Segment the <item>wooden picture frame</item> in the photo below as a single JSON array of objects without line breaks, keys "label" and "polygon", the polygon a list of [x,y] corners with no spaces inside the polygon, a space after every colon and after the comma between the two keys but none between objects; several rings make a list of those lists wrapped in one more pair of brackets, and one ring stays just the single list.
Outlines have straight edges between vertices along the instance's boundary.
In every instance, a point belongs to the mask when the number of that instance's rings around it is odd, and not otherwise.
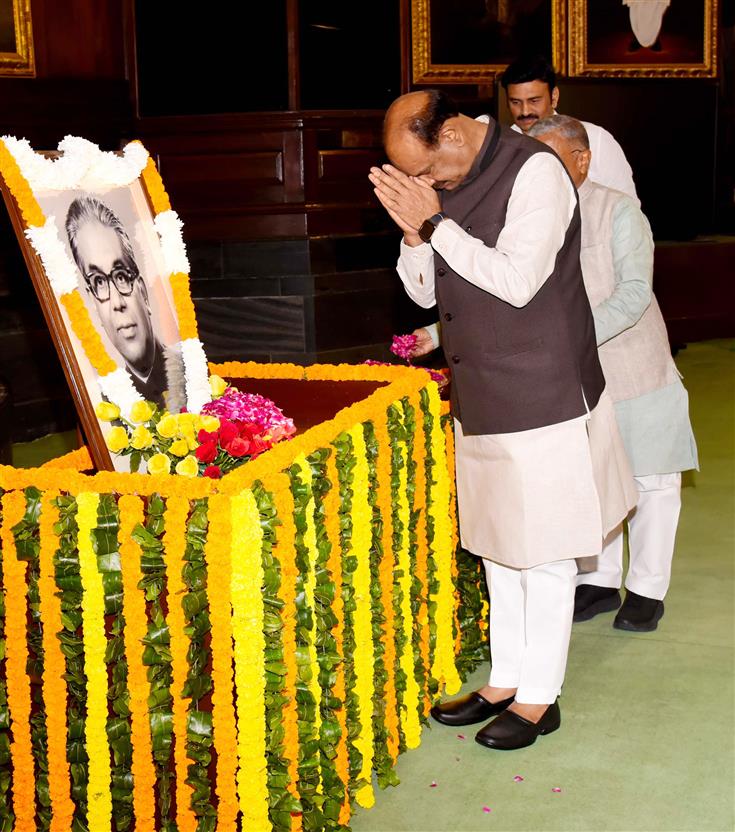
[{"label": "wooden picture frame", "polygon": [[36,76],[32,31],[31,10],[31,0],[0,0],[0,76]]},{"label": "wooden picture frame", "polygon": [[412,58],[412,79],[414,84],[430,85],[445,84],[468,84],[491,85],[508,64],[525,52],[536,52],[550,59],[558,71],[563,71],[565,61],[566,29],[566,0],[441,0],[411,0]]},{"label": "wooden picture frame", "polygon": [[685,4],[663,0],[570,0],[569,21],[569,76],[596,77],[662,77],[711,78],[717,75],[718,0],[688,0]]},{"label": "wooden picture frame", "polygon": [[[85,140],[67,137],[60,146],[64,153],[34,153],[26,142],[10,138],[0,141],[0,187],[19,244],[66,377],[93,462],[98,470],[129,470],[129,457],[111,454],[104,438],[115,424],[97,417],[96,406],[104,400],[118,404],[123,413],[128,412],[125,402],[143,398],[175,413],[189,404],[191,392],[183,332],[179,320],[183,300],[193,312],[186,274],[171,269],[171,236],[165,239],[157,220],[163,212],[175,218],[155,167],[141,144],[134,141],[121,153],[104,153]],[[51,187],[48,167],[34,179],[39,160],[59,166],[59,187]],[[204,352],[196,375],[207,377]],[[172,276],[185,279],[183,294],[180,282],[174,290]],[[183,253],[179,224],[174,230]]]}]

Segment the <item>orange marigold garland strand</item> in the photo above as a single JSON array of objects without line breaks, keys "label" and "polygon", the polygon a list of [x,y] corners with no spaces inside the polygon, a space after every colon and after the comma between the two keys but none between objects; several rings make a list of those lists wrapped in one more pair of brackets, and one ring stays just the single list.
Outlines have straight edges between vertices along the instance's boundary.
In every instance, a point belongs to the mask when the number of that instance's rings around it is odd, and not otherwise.
[{"label": "orange marigold garland strand", "polygon": [[0,140],[0,169],[7,185],[17,203],[26,227],[44,226],[45,220],[43,212],[34,195],[27,181],[21,172],[16,160],[3,141]]},{"label": "orange marigold garland strand", "polygon": [[155,793],[156,775],[153,763],[148,701],[149,684],[143,659],[144,647],[143,641],[147,635],[147,616],[144,591],[138,586],[143,577],[141,566],[141,548],[133,538],[133,530],[144,522],[144,508],[140,496],[124,495],[119,498],[118,505],[120,516],[120,556],[123,585],[123,608],[125,621],[124,638],[128,669],[128,687],[130,694],[132,756],[133,792],[133,804],[137,831],[144,832],[155,829]]},{"label": "orange marigold garland strand", "polygon": [[205,552],[210,583],[209,602],[210,610],[213,690],[212,695],[212,719],[214,744],[217,752],[216,791],[218,799],[218,813],[217,832],[230,832],[235,826],[238,813],[238,802],[236,786],[237,758],[237,736],[233,690],[232,614],[230,585],[231,577],[230,550],[231,533],[230,498],[224,495],[213,495],[209,500],[209,530]]},{"label": "orange marigold garland strand", "polygon": [[194,339],[198,338],[198,331],[195,308],[191,297],[189,275],[178,272],[170,275],[169,279],[179,327],[180,340]]},{"label": "orange marigold garland strand", "polygon": [[165,527],[163,539],[164,554],[166,565],[168,604],[167,622],[170,635],[170,647],[172,659],[172,677],[174,752],[176,775],[176,819],[178,832],[196,832],[197,819],[191,807],[192,789],[186,780],[188,774],[187,737],[188,703],[183,694],[189,670],[187,656],[190,643],[185,631],[187,625],[182,605],[186,589],[182,576],[186,546],[186,525],[189,512],[189,501],[184,497],[171,497],[166,500]]},{"label": "orange marigold garland strand", "polygon": [[78,291],[63,294],[59,299],[65,308],[75,335],[81,343],[87,357],[94,368],[100,376],[105,376],[117,370],[117,365],[109,356],[104,346],[98,331],[92,322],[88,311],[81,296]]},{"label": "orange marigold garland strand", "polygon": [[40,575],[38,582],[43,630],[44,667],[42,684],[43,698],[45,705],[47,735],[49,795],[51,802],[52,815],[50,828],[51,832],[67,832],[71,828],[75,807],[70,797],[71,783],[69,765],[67,759],[67,727],[66,708],[61,705],[66,701],[67,691],[65,679],[66,665],[58,635],[61,628],[61,606],[55,579],[54,557],[59,542],[53,527],[59,521],[59,512],[55,502],[59,492],[50,491],[43,494],[39,528],[40,537],[39,558]]},{"label": "orange marigold garland strand", "polygon": [[[342,595],[342,556],[339,529],[339,508],[340,504],[339,477],[334,449],[330,449],[330,453],[326,461],[326,477],[330,484],[330,488],[324,498],[324,512],[326,533],[330,544],[330,553],[327,566],[335,588],[332,608],[337,622],[332,631],[335,641],[335,649],[338,656],[343,656],[344,642],[344,607]],[[332,691],[333,697],[343,703],[335,712],[341,734],[336,750],[335,769],[344,786],[344,799],[340,809],[339,822],[346,827],[351,815],[351,807],[349,795],[349,762],[347,717],[345,701],[346,691],[344,660],[335,669],[335,681]]]},{"label": "orange marigold garland strand", "polygon": [[26,672],[27,653],[27,596],[26,563],[18,559],[16,544],[13,528],[22,521],[26,510],[26,501],[23,492],[6,492],[2,498],[3,522],[0,534],[3,556],[3,577],[6,609],[5,614],[5,647],[7,696],[13,739],[10,747],[13,770],[12,790],[16,832],[32,832],[36,829],[35,818],[35,775],[30,728],[31,706],[30,680]]},{"label": "orange marigold garland strand", "polygon": [[[289,476],[279,473],[268,481],[268,487],[272,490],[277,516],[281,524],[277,529],[277,541],[273,549],[273,556],[279,561],[281,569],[281,580],[280,597],[283,603],[282,624],[283,659],[286,670],[283,690],[289,701],[284,705],[282,723],[284,734],[283,746],[288,763],[288,790],[295,799],[299,801],[298,780],[299,745],[298,728],[298,711],[295,693],[298,674],[296,659],[296,583],[298,571],[295,565],[295,545],[296,529],[293,517],[294,505]],[[291,832],[299,832],[302,828],[302,815],[297,813],[291,813]]]},{"label": "orange marigold garland strand", "polygon": [[155,215],[171,209],[170,201],[159,172],[152,157],[149,158],[141,176]]}]

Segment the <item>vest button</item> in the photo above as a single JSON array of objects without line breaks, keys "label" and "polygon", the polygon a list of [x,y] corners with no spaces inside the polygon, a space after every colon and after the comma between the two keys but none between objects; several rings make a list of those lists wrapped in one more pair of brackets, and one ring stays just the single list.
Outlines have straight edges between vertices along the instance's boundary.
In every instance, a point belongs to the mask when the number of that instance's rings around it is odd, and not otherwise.
[{"label": "vest button", "polygon": [[456,364],[460,363],[460,357],[456,355],[453,355],[452,357],[452,361],[455,365]]},{"label": "vest button", "polygon": [[453,318],[453,314],[449,312],[448,312],[444,314],[444,319],[447,321],[451,321]]},{"label": "vest button", "polygon": [[472,231],[472,226],[470,225],[469,224],[466,228],[466,232],[468,233]]},{"label": "vest button", "polygon": [[444,276],[446,273],[446,269],[445,269],[442,267],[441,267],[437,269],[437,275],[440,276]]}]

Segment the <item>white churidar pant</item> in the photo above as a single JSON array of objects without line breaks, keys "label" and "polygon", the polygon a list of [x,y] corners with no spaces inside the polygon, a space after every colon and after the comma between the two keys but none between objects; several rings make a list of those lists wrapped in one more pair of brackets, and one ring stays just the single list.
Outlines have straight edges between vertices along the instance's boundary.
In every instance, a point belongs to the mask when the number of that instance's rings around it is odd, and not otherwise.
[{"label": "white churidar pant", "polygon": [[654,44],[660,32],[664,13],[670,4],[670,0],[622,0],[629,8],[631,27],[639,43],[644,47],[649,47]]},{"label": "white churidar pant", "polygon": [[564,678],[571,630],[574,604],[576,566],[574,559],[546,563],[526,569],[515,569],[487,560],[483,560],[490,593],[490,639],[492,664],[489,685],[502,688],[517,688],[516,701],[529,704],[553,704],[560,692]]},{"label": "white churidar pant", "polygon": [[[634,478],[639,494],[637,508],[632,511],[627,521],[628,527],[629,567],[625,583],[627,589],[639,595],[658,600],[663,600],[669,587],[675,540],[681,505],[681,473],[670,473],[638,477]],[[606,538],[601,555],[594,558],[581,559],[580,568],[584,568],[589,563],[594,571],[580,572],[577,578],[577,584],[588,584],[619,589],[622,585],[623,565],[623,524]]]}]

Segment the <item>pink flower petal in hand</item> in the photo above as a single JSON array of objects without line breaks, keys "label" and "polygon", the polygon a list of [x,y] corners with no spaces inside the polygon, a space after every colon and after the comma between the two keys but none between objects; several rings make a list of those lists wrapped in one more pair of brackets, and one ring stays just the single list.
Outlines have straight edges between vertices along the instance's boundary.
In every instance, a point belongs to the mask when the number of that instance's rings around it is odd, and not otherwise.
[{"label": "pink flower petal in hand", "polygon": [[483,813],[489,814],[492,811],[490,807],[486,806],[483,806],[482,809]]},{"label": "pink flower petal in hand", "polygon": [[557,793],[561,793],[562,791],[563,790],[559,787],[553,787],[552,790],[552,792]]},{"label": "pink flower petal in hand", "polygon": [[524,780],[523,776],[517,775],[512,779],[517,783],[525,781]]}]

